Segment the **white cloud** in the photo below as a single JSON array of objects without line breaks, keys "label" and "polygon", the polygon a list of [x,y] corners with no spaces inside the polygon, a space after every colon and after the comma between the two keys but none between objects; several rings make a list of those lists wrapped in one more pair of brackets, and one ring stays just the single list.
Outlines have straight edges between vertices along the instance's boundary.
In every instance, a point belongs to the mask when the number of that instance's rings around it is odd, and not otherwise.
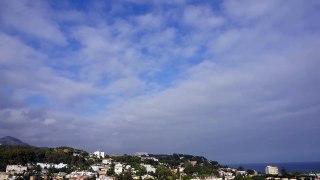
[{"label": "white cloud", "polygon": [[223,17],[220,17],[214,13],[210,7],[206,6],[192,6],[190,5],[186,7],[183,14],[183,22],[193,27],[193,28],[205,30],[210,30],[213,28],[215,28],[221,26],[225,21]]},{"label": "white cloud", "polygon": [[[191,153],[208,155],[219,160],[233,161],[235,157],[238,161],[245,160],[248,153],[256,155],[259,161],[269,159],[268,151],[277,157],[290,160],[296,152],[289,143],[279,150],[278,145],[294,138],[298,139],[297,144],[303,145],[306,136],[319,140],[316,120],[319,115],[319,60],[319,27],[316,23],[316,8],[307,3],[300,7],[296,1],[282,8],[271,1],[261,3],[250,1],[225,1],[214,9],[210,5],[198,3],[177,6],[159,3],[147,3],[146,13],[127,12],[121,15],[123,9],[104,12],[101,7],[88,15],[75,11],[65,18],[58,16],[55,11],[45,4],[20,1],[10,9],[22,8],[21,12],[25,13],[35,6],[35,11],[29,16],[37,16],[36,21],[29,24],[16,25],[21,20],[15,12],[2,12],[15,17],[1,17],[5,19],[0,35],[0,80],[1,84],[0,97],[9,96],[1,102],[0,116],[1,120],[0,135],[8,133],[8,127],[12,133],[23,134],[31,138],[33,142],[56,145],[60,142],[73,145],[86,143],[84,148],[93,149],[97,148],[96,142],[110,142],[104,147],[108,152],[127,153],[143,149],[153,152],[176,152],[187,151]],[[27,41],[23,34],[62,45],[65,38],[71,40],[66,48],[48,47],[39,47]],[[50,34],[31,32],[30,27],[41,27],[48,26]],[[59,29],[62,22],[68,22],[66,38]],[[314,149],[316,145],[308,144],[299,150]],[[257,147],[252,143],[264,139],[263,145]],[[40,7],[48,8],[52,14],[44,14]],[[236,155],[230,156],[235,146],[239,147]],[[318,152],[311,152],[307,159],[316,156]],[[9,26],[19,32],[8,33]],[[296,132],[282,131],[295,128]],[[47,101],[41,105],[41,97]],[[51,19],[51,15],[59,20]],[[81,21],[82,16],[87,22]],[[21,123],[20,127],[15,125]]]},{"label": "white cloud", "polygon": [[264,1],[245,0],[243,1],[236,0],[236,1],[231,0],[227,0],[225,1],[224,2],[224,7],[227,14],[228,15],[237,20],[241,22],[251,20],[255,20],[262,17],[263,16],[272,16],[272,12],[273,14],[275,9],[276,11],[278,7],[281,7],[287,5],[283,2],[274,0]]},{"label": "white cloud", "polygon": [[43,124],[47,125],[51,125],[56,123],[57,122],[56,119],[50,118],[46,119],[43,121]]},{"label": "white cloud", "polygon": [[164,24],[164,18],[163,20],[162,16],[149,13],[139,16],[135,17],[134,19],[137,23],[138,24],[138,28],[142,30],[146,30],[148,31],[157,29],[159,30]]},{"label": "white cloud", "polygon": [[66,40],[63,34],[59,29],[59,25],[50,19],[50,9],[47,8],[45,4],[40,1],[28,1],[24,0],[16,1],[4,0],[6,1],[1,1],[1,16],[2,24],[8,27],[25,34],[30,35],[34,37],[39,38],[38,40],[43,40],[55,43],[59,45],[66,45]]},{"label": "white cloud", "polygon": [[212,43],[214,44],[213,47],[208,47],[213,49],[211,50],[217,53],[226,52],[227,52],[231,50],[233,45],[235,44],[240,37],[240,33],[236,31],[232,30],[224,32],[217,37],[217,39]]},{"label": "white cloud", "polygon": [[124,93],[128,94],[136,92],[143,92],[144,84],[139,78],[135,77],[127,77],[125,78],[119,79],[115,81],[114,81],[106,88],[106,92],[111,93],[121,94]]}]

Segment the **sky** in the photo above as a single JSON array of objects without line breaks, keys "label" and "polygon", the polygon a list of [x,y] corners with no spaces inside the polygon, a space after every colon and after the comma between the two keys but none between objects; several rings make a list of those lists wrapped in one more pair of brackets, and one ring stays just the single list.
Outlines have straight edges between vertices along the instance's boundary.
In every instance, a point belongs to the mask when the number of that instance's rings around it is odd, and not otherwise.
[{"label": "sky", "polygon": [[179,0],[67,1],[29,0],[0,0],[0,136],[14,136],[32,145],[43,147],[69,146],[90,151],[101,150],[109,154],[132,154],[140,151],[154,153],[184,153],[203,156],[224,163],[320,161],[319,149],[320,145],[320,48],[320,1],[316,0],[270,0],[266,1],[248,0],[205,1]]}]

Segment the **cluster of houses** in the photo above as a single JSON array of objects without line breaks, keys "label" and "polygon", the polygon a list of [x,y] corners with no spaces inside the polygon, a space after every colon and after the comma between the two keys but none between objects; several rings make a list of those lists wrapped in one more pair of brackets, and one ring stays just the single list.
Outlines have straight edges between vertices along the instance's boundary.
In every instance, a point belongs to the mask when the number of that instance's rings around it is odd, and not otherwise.
[{"label": "cluster of houses", "polygon": [[[69,167],[67,166],[69,165],[61,163],[57,164],[49,163],[36,163],[35,165],[33,164],[27,164],[26,166],[20,165],[7,165],[6,170],[6,172],[0,172],[0,180],[14,179],[18,179],[27,172],[31,169],[34,169],[35,166],[39,166],[41,169],[41,174],[45,174],[47,173],[49,168],[53,168],[58,169]],[[62,177],[62,174],[57,173],[57,177]],[[34,177],[29,178],[32,179],[36,177]],[[58,179],[62,179],[60,178],[55,178]]]},{"label": "cluster of houses", "polygon": [[232,168],[219,168],[218,172],[220,177],[222,178],[220,179],[228,180],[232,180],[238,175],[247,176],[247,172],[245,171],[239,170]]},{"label": "cluster of houses", "polygon": [[[129,172],[132,174],[132,178],[135,179],[157,179],[152,175],[156,173],[156,167],[150,164],[141,163],[140,165],[144,167],[147,173],[141,176],[136,175],[137,171],[136,169],[127,164],[113,161],[113,159],[111,158],[105,158],[104,152],[97,151],[91,154],[92,155],[102,159],[101,163],[98,163],[91,166],[91,170],[95,173],[96,179],[101,180],[111,180],[114,178],[107,175],[109,170],[111,169],[111,165],[113,164],[114,166],[113,170],[116,175],[119,175],[123,173]],[[247,175],[245,171],[239,171],[235,169],[229,168],[221,168],[220,167],[219,172],[220,177],[207,177],[204,179],[209,180],[230,180],[234,179],[236,175],[240,174],[243,175]],[[145,152],[139,152],[134,154],[141,159],[141,161],[150,160],[157,162],[160,162],[157,158],[150,156]],[[176,173],[178,172],[182,175],[184,175],[184,167],[180,166],[179,166],[174,169],[171,169],[172,173]],[[195,165],[197,164],[197,161],[189,161],[190,164]],[[191,180],[200,180],[200,178],[194,178]],[[166,164],[159,163],[159,164],[166,165]],[[87,174],[83,176],[88,176]]]},{"label": "cluster of houses", "polygon": [[[125,172],[129,172],[133,175],[133,179],[139,179],[140,177],[141,176],[136,176],[137,170],[130,165],[123,163],[118,162],[114,162],[112,158],[105,158],[105,153],[100,151],[97,151],[91,154],[95,156],[102,159],[101,163],[98,163],[91,166],[91,170],[95,172],[96,174],[97,179],[102,180],[106,179],[110,180],[114,178],[107,176],[108,172],[111,168],[111,165],[114,164],[114,166],[113,170],[116,175],[119,175]],[[153,166],[149,164],[139,164],[145,168],[147,173],[155,173],[157,169]],[[154,177],[150,175],[146,174],[141,177],[143,179],[154,179]],[[155,161],[159,160],[155,158],[143,157],[140,155],[135,155],[138,156],[144,160],[145,159],[151,159]]]},{"label": "cluster of houses", "polygon": [[[100,159],[99,161],[92,165],[91,165],[89,169],[84,171],[74,171],[70,173],[61,172],[57,173],[53,173],[50,178],[58,180],[67,179],[72,179],[76,180],[85,179],[110,180],[116,179],[114,175],[119,175],[125,173],[130,173],[133,179],[157,179],[153,176],[156,172],[156,167],[150,164],[142,163],[141,162],[140,167],[144,167],[147,173],[137,175],[138,170],[128,164],[119,162],[115,162],[112,158],[105,158],[105,152],[97,151],[89,155],[93,157]],[[41,168],[41,175],[43,179],[48,179],[47,172],[49,168],[53,168],[57,169],[68,168],[68,164],[58,163],[60,164],[44,163],[37,163],[34,165],[27,164],[27,166],[17,165],[7,165],[6,172],[0,172],[0,180],[6,180],[17,179],[21,178],[23,174],[27,172],[36,166]],[[231,180],[235,179],[237,175],[246,176],[255,176],[259,174],[255,171],[251,174],[247,174],[247,171],[231,168],[219,168],[218,171],[219,174],[218,177],[207,177],[203,179],[208,180]],[[287,180],[300,180],[317,179],[312,177],[319,177],[319,173],[311,176],[304,176],[306,177],[310,177],[312,178],[305,178],[303,177],[294,179],[280,178],[273,176],[279,174],[278,168],[273,166],[267,166],[265,170],[267,175],[270,175],[270,178],[266,175],[266,179]],[[152,160],[158,162],[160,161],[157,158],[150,156],[146,153],[138,153],[134,155],[139,157],[142,162],[148,162],[144,160]],[[179,166],[174,169],[171,169],[172,173],[179,173],[181,178],[184,174],[184,166]],[[188,162],[194,166],[197,164],[197,161],[190,161]],[[195,176],[192,180],[200,180],[200,178]],[[32,180],[37,178],[31,175],[30,178]],[[111,174],[107,172],[113,171],[114,172]],[[166,164],[159,163],[159,164],[166,165]]]}]

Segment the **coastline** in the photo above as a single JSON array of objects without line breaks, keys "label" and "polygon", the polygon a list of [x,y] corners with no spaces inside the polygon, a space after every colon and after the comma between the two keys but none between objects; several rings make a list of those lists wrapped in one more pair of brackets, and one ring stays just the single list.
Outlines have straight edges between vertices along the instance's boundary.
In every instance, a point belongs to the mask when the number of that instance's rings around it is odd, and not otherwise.
[{"label": "coastline", "polygon": [[252,169],[258,171],[256,172],[260,172],[264,173],[265,171],[265,167],[269,165],[275,166],[279,168],[280,171],[283,167],[284,168],[288,171],[286,172],[306,172],[304,173],[313,172],[320,172],[320,162],[283,162],[281,163],[252,163],[234,164],[229,164],[228,166],[233,168],[237,168],[240,166],[244,167],[246,169]]}]

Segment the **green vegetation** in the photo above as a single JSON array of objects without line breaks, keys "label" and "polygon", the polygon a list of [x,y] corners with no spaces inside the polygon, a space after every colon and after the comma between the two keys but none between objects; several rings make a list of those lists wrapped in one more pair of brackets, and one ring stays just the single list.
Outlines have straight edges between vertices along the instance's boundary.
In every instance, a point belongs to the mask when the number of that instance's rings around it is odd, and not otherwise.
[{"label": "green vegetation", "polygon": [[125,172],[125,173],[118,175],[115,176],[116,180],[133,180],[133,178],[131,174],[131,172]]},{"label": "green vegetation", "polygon": [[247,174],[250,175],[254,175],[255,173],[256,172],[252,169],[247,169]]},{"label": "green vegetation", "polygon": [[[142,156],[143,161],[139,157],[126,155],[120,156],[114,156],[112,157],[115,162],[119,162],[124,163],[129,165],[137,171],[137,175],[140,176],[147,174],[146,169],[140,165],[141,163],[153,165],[156,169],[156,173],[147,173],[159,179],[177,179],[176,176],[180,177],[180,171],[176,174],[171,171],[171,169],[175,169],[179,167],[184,167],[184,173],[185,178],[189,179],[194,176],[205,177],[214,175],[218,176],[218,168],[222,166],[216,161],[208,161],[205,157],[201,156],[196,156],[185,154],[181,154],[165,155],[161,154],[159,155],[153,154],[148,155],[159,160],[157,161],[146,156]],[[191,164],[192,161],[196,162],[195,166]]]},{"label": "green vegetation", "polygon": [[[144,175],[148,174],[158,179],[179,179],[177,178],[190,179],[193,177],[198,177],[202,178],[213,175],[218,176],[218,168],[222,166],[217,161],[210,161],[202,156],[196,156],[184,154],[175,154],[171,155],[153,155],[141,157],[127,155],[117,156],[112,156],[113,161],[106,175],[116,177],[116,179],[131,180],[132,176],[131,169],[117,176],[114,171],[115,162],[119,162],[125,165],[130,165],[135,171],[135,175],[141,178]],[[57,169],[51,168],[47,169],[49,176],[55,173],[60,172],[70,173],[71,171],[78,170],[89,170],[92,164],[101,162],[101,159],[90,157],[88,153],[84,151],[75,149],[69,147],[47,148],[40,148],[28,146],[4,146],[0,146],[0,171],[5,171],[7,164],[18,164],[23,165],[30,164],[34,165],[39,162],[46,163],[56,163],[54,164],[63,163],[68,164],[68,168]],[[41,173],[41,168],[38,166],[33,166],[28,175],[32,175],[39,176]],[[151,172],[147,172],[145,167],[140,164],[149,164],[155,167],[156,169],[155,173]],[[184,172],[179,172],[177,168],[184,168]]]},{"label": "green vegetation", "polygon": [[[182,154],[164,155],[159,155],[151,154],[149,155],[156,158],[160,161],[159,162],[167,164],[171,166],[171,167],[175,167],[182,163],[185,163],[189,161],[198,161],[196,162],[200,164],[203,163],[207,163],[209,162],[205,157],[201,156],[195,156],[186,154]],[[217,166],[218,168],[219,164],[215,161],[212,161],[212,164]]]},{"label": "green vegetation", "polygon": [[[76,166],[82,169],[86,169],[94,162],[91,160],[87,160],[84,158],[88,156],[88,153],[84,151],[71,148],[67,147],[49,148],[40,148],[28,146],[12,146],[0,145],[0,171],[5,171],[6,165],[11,164],[18,164],[25,165],[29,163],[33,164],[38,162],[49,163],[63,163],[67,164],[71,166]],[[73,156],[73,152],[79,154],[79,156]]]},{"label": "green vegetation", "polygon": [[127,155],[126,154],[122,156],[112,156],[112,159],[116,162],[125,163],[129,165],[133,166],[137,165],[141,163],[141,161],[139,157]]},{"label": "green vegetation", "polygon": [[157,167],[155,175],[156,175],[157,179],[162,180],[172,179],[176,179],[173,175],[173,174],[170,169],[163,165],[161,165]]},{"label": "green vegetation", "polygon": [[250,176],[245,177],[241,175],[237,175],[234,179],[235,180],[266,180],[264,179],[268,176],[262,175],[250,177]]},{"label": "green vegetation", "polygon": [[137,166],[133,166],[133,169],[134,167],[137,172],[136,175],[140,177],[146,174],[147,174],[146,168],[143,166],[139,165]]},{"label": "green vegetation", "polygon": [[187,175],[191,176],[193,175],[197,175],[201,177],[205,177],[207,176],[214,175],[218,176],[218,174],[217,167],[207,162],[204,162],[204,163],[193,165],[190,163],[186,163],[184,171]]}]

